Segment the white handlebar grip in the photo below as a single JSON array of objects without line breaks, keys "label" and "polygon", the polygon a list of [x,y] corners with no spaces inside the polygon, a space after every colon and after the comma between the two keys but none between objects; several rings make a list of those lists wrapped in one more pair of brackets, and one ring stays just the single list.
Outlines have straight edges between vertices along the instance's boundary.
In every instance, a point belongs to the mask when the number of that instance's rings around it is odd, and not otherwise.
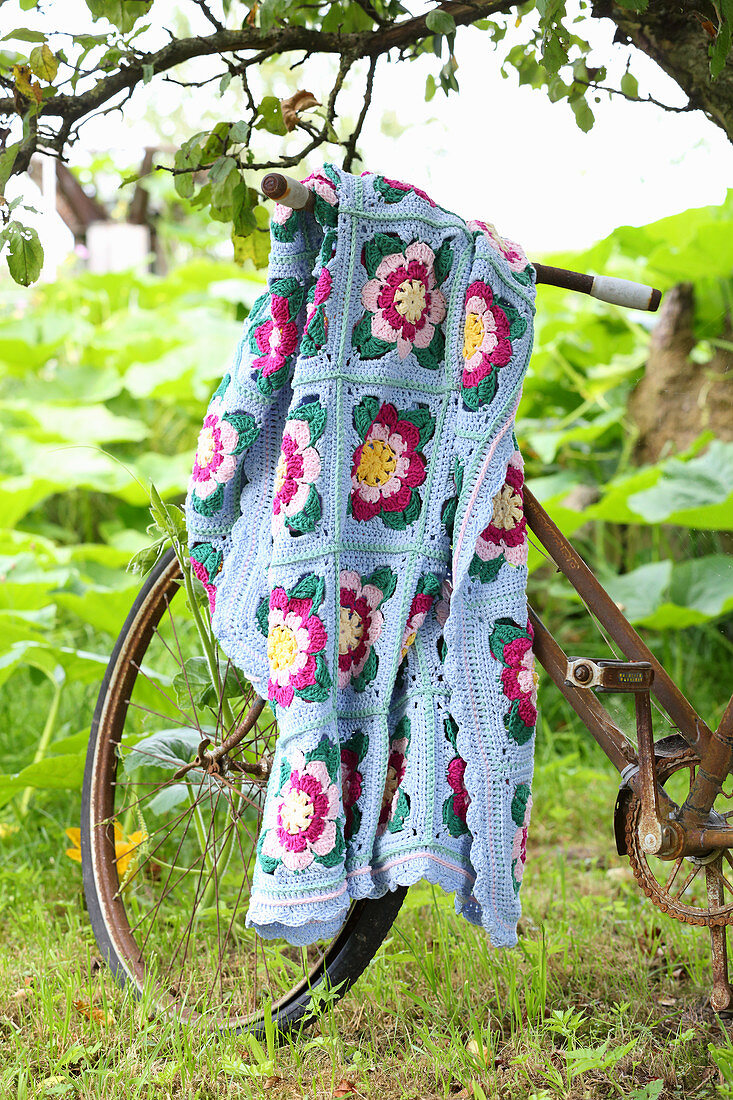
[{"label": "white handlebar grip", "polygon": [[312,200],[312,193],[299,181],[280,173],[270,173],[261,180],[261,189],[265,197],[272,199],[282,205],[294,210],[304,210]]},{"label": "white handlebar grip", "polygon": [[626,280],[611,277],[595,276],[590,292],[591,296],[603,301],[625,307],[654,311],[658,306],[660,298],[660,292],[649,286]]}]

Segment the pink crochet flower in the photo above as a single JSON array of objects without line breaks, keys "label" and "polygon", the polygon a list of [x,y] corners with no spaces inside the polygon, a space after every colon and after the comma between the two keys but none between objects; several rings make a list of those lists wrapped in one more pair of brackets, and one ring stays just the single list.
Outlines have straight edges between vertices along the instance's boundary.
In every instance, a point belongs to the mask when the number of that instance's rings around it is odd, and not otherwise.
[{"label": "pink crochet flower", "polygon": [[269,602],[267,649],[270,672],[268,688],[268,698],[285,707],[291,706],[296,690],[301,691],[316,684],[317,656],[325,647],[327,638],[325,629],[319,617],[313,613],[313,599],[290,598],[284,588],[277,587],[272,591]]},{"label": "pink crochet flower", "polygon": [[529,262],[521,246],[515,242],[501,237],[493,224],[480,221],[470,221],[466,224],[471,231],[479,231],[494,250],[503,256],[513,271],[520,272],[526,268]]},{"label": "pink crochet flower", "polygon": [[[424,191],[410,184],[382,176],[374,176],[374,186],[387,203],[393,203],[402,199],[405,194],[413,193],[428,203],[430,207],[435,208],[436,204]],[[363,172],[361,176],[369,176],[369,172]]]},{"label": "pink crochet flower", "polygon": [[236,453],[239,443],[239,434],[234,425],[222,418],[220,410],[222,405],[221,398],[215,398],[211,403],[198,438],[197,448],[190,483],[190,487],[201,500],[205,500],[231,479],[237,467],[237,457]]},{"label": "pink crochet flower", "polygon": [[523,491],[524,479],[521,456],[517,450],[510,460],[504,484],[494,498],[491,521],[477,538],[475,549],[477,555],[484,563],[502,556],[514,566],[526,564],[527,554],[526,524],[523,507]]},{"label": "pink crochet flower", "polygon": [[383,614],[378,608],[384,597],[383,592],[373,584],[363,584],[358,572],[343,569],[340,574],[340,619],[338,687],[342,688],[361,675],[365,668],[374,644],[381,634],[384,624]]},{"label": "pink crochet flower", "polygon": [[271,317],[254,330],[254,338],[257,347],[262,354],[253,360],[253,366],[260,370],[264,378],[280,370],[285,366],[288,359],[296,350],[298,342],[298,335],[296,323],[290,320],[290,307],[288,299],[272,293],[271,300]]},{"label": "pink crochet flower", "polygon": [[302,870],[310,866],[316,856],[325,857],[336,846],[337,834],[336,820],[340,811],[341,802],[339,788],[331,780],[325,763],[320,760],[312,760],[306,764],[304,755],[298,751],[294,757],[288,784],[279,801],[274,800],[263,824],[267,831],[262,846],[262,855],[280,861],[290,870]]},{"label": "pink crochet flower", "polygon": [[452,808],[455,815],[461,822],[465,823],[470,798],[464,784],[464,778],[466,767],[466,761],[457,756],[451,760],[448,767],[447,778],[448,784],[455,793],[452,799]]},{"label": "pink crochet flower", "polygon": [[359,521],[368,521],[382,512],[393,513],[403,512],[411,502],[414,490],[424,482],[426,475],[426,459],[417,449],[420,442],[420,431],[412,421],[400,418],[395,407],[388,403],[383,403],[362,441],[353,453],[351,505],[354,517]]},{"label": "pink crochet flower", "polygon": [[325,203],[332,207],[337,207],[338,203],[338,197],[335,185],[325,174],[317,171],[302,181],[303,185],[320,197]]},{"label": "pink crochet flower", "polygon": [[464,364],[462,383],[464,388],[474,387],[491,374],[495,367],[503,367],[510,361],[512,352],[509,321],[503,309],[493,303],[493,293],[490,286],[480,280],[476,280],[468,288],[466,296],[463,356]]},{"label": "pink crochet flower", "polygon": [[412,601],[401,644],[400,660],[404,659],[410,646],[414,643],[418,630],[423,623],[436,597],[425,593],[417,592]]},{"label": "pink crochet flower", "polygon": [[501,677],[504,694],[511,701],[518,700],[518,714],[526,726],[533,726],[536,722],[537,677],[534,668],[534,659],[531,639],[518,638],[504,647],[504,661],[509,665],[502,670]]},{"label": "pink crochet flower", "polygon": [[407,246],[403,251],[386,255],[379,264],[374,275],[362,289],[362,303],[371,315],[371,335],[383,341],[396,345],[400,359],[404,359],[414,346],[420,349],[428,348],[433,338],[436,327],[446,315],[446,300],[437,285],[434,268],[435,254],[428,244],[418,241]]},{"label": "pink crochet flower", "polygon": [[532,799],[530,795],[527,799],[523,822],[516,830],[513,840],[511,857],[512,876],[517,890],[522,880],[527,857],[527,840],[532,804]]},{"label": "pink crochet flower", "polygon": [[216,593],[216,586],[210,583],[209,575],[204,565],[193,557],[189,560],[194,574],[203,586],[207,594],[210,612],[213,615],[215,609]]},{"label": "pink crochet flower", "polygon": [[275,493],[273,503],[273,534],[277,534],[282,530],[287,518],[293,517],[301,513],[307,502],[313,485],[321,474],[321,458],[316,448],[311,445],[311,426],[307,421],[299,419],[289,419],[284,430],[281,453],[276,469],[275,480]]},{"label": "pink crochet flower", "polygon": [[382,835],[397,811],[401,783],[404,778],[406,770],[406,752],[408,744],[408,737],[394,739],[391,743],[385,787],[383,794],[379,820],[376,832],[377,837]]},{"label": "pink crochet flower", "polygon": [[358,769],[359,759],[358,755],[354,750],[343,747],[341,751],[342,779],[342,795],[345,818],[345,837],[351,837],[355,821],[354,807],[362,793],[363,777]]}]

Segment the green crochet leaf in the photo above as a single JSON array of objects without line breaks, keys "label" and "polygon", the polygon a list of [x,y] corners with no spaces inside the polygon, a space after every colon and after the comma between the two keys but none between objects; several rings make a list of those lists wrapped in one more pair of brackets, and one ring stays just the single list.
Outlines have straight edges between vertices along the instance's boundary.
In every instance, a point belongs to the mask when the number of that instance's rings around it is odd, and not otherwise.
[{"label": "green crochet leaf", "polygon": [[255,340],[254,335],[255,331],[261,323],[269,318],[270,300],[269,292],[263,292],[255,301],[248,315],[247,320],[249,347],[252,352],[258,355],[261,354]]},{"label": "green crochet leaf", "polygon": [[437,370],[442,366],[443,362],[445,346],[445,340],[441,327],[436,327],[430,343],[426,348],[419,348],[414,345],[411,350],[422,367],[431,370]]},{"label": "green crochet leaf", "polygon": [[289,317],[291,321],[297,316],[304,302],[305,288],[303,284],[293,277],[290,276],[274,280],[270,286],[271,295],[276,295],[287,299],[289,307]]},{"label": "green crochet leaf", "polygon": [[264,830],[260,835],[257,846],[257,856],[260,866],[265,873],[269,874],[273,874],[281,862],[262,853],[262,847],[268,830]]},{"label": "green crochet leaf", "polygon": [[302,689],[297,689],[298,696],[306,701],[315,702],[322,702],[326,700],[330,694],[331,684],[331,678],[325,663],[325,659],[322,653],[316,654],[316,668],[315,675],[316,681],[314,684]]},{"label": "green crochet leaf", "polygon": [[363,251],[364,259],[364,265],[370,278],[374,277],[381,262],[386,256],[403,252],[405,247],[400,237],[394,234],[377,233],[374,237],[365,242]]},{"label": "green crochet leaf", "polygon": [[260,427],[252,415],[245,413],[227,413],[222,416],[222,420],[232,425],[238,434],[238,444],[231,453],[239,455],[249,448],[257,438],[260,432]]},{"label": "green crochet leaf", "polygon": [[281,794],[287,783],[289,782],[292,770],[287,758],[282,758],[280,765],[280,770],[278,784],[276,791],[277,795]]},{"label": "green crochet leaf", "polygon": [[454,807],[454,801],[455,795],[451,794],[443,803],[442,814],[443,821],[452,837],[456,838],[468,833],[468,828],[466,822],[459,817],[455,812]]},{"label": "green crochet leaf", "polygon": [[276,371],[271,373],[266,376],[262,374],[261,370],[257,369],[256,378],[256,384],[261,393],[266,396],[271,396],[276,392],[281,389],[287,380],[289,372],[290,358]]},{"label": "green crochet leaf", "polygon": [[371,329],[372,313],[366,313],[356,325],[352,335],[352,345],[357,348],[362,358],[368,360],[382,357],[395,349],[397,343],[388,343],[372,335]]},{"label": "green crochet leaf", "polygon": [[301,355],[306,358],[317,355],[318,351],[325,345],[327,337],[325,314],[325,304],[321,303],[316,309],[309,321],[307,329],[304,333],[301,343]]},{"label": "green crochet leaf", "polygon": [[503,664],[503,650],[504,646],[518,638],[529,638],[528,632],[509,618],[501,618],[496,621],[490,636],[490,648],[493,655]]},{"label": "green crochet leaf", "polygon": [[383,177],[376,175],[373,180],[373,184],[375,189],[382,197],[385,202],[389,204],[393,204],[402,200],[410,192],[391,186]]},{"label": "green crochet leaf", "polygon": [[[353,838],[359,832],[362,819],[362,812],[356,804],[351,807],[351,827],[348,833],[348,839]],[[345,832],[345,838],[347,835],[345,830]]]},{"label": "green crochet leaf", "polygon": [[519,701],[515,700],[512,704],[511,709],[504,719],[504,723],[510,738],[520,746],[522,746],[530,740],[534,732],[534,726],[526,726],[519,715],[518,709]]},{"label": "green crochet leaf", "polygon": [[217,398],[223,397],[231,381],[231,374],[227,372],[222,379],[219,385],[212,395],[211,401]]},{"label": "green crochet leaf", "polygon": [[515,790],[511,805],[511,815],[514,822],[517,827],[523,826],[527,805],[531,791],[530,785],[526,783],[520,783]]},{"label": "green crochet leaf", "polygon": [[363,760],[368,750],[369,740],[368,736],[361,730],[357,730],[351,736],[343,745],[342,748],[353,752],[357,757],[358,763]]},{"label": "green crochet leaf", "polygon": [[413,491],[411,498],[406,508],[401,512],[388,512],[383,510],[380,514],[383,522],[389,529],[396,530],[404,530],[410,525],[419,517],[422,505],[421,497],[417,491]]},{"label": "green crochet leaf", "polygon": [[359,692],[363,692],[366,688],[376,677],[378,668],[378,658],[375,649],[371,648],[368,657],[362,670],[358,677],[352,677],[352,686],[355,691]]},{"label": "green crochet leaf", "polygon": [[428,572],[420,577],[416,591],[418,593],[432,596],[434,598],[440,595],[441,589],[441,581],[435,574]]},{"label": "green crochet leaf", "polygon": [[510,324],[509,338],[513,342],[521,338],[526,331],[528,322],[526,318],[512,304],[505,300],[501,299],[496,302],[504,311]]},{"label": "green crochet leaf", "polygon": [[354,409],[353,418],[354,427],[362,440],[364,440],[378,413],[380,408],[380,402],[378,398],[370,396],[365,396]]},{"label": "green crochet leaf", "polygon": [[410,812],[410,802],[409,798],[404,791],[400,789],[398,795],[393,815],[387,824],[387,828],[392,834],[402,830]]},{"label": "green crochet leaf", "polygon": [[534,269],[529,264],[523,271],[519,272],[513,270],[512,273],[514,279],[523,286],[528,286],[532,285],[533,279],[533,273]]},{"label": "green crochet leaf", "polygon": [[458,496],[453,496],[445,499],[441,512],[441,521],[449,537],[453,538],[453,531],[458,502]]},{"label": "green crochet leaf", "polygon": [[204,542],[191,547],[189,553],[190,557],[203,566],[210,581],[218,574],[223,562],[223,555],[221,551],[214,548],[211,543]]},{"label": "green crochet leaf", "polygon": [[446,239],[435,254],[434,268],[435,272],[436,280],[438,284],[442,284],[449,273],[451,269],[453,261],[453,251],[449,242]]},{"label": "green crochet leaf", "polygon": [[385,566],[375,570],[365,578],[363,578],[363,583],[372,585],[377,588],[382,592],[382,598],[380,602],[377,606],[381,607],[384,602],[392,596],[395,590],[397,582],[397,576],[389,566]]},{"label": "green crochet leaf", "polygon": [[463,387],[462,392],[463,400],[467,407],[475,411],[484,406],[490,403],[495,395],[498,384],[497,371],[494,366],[491,373],[480,381],[477,386]]},{"label": "green crochet leaf", "polygon": [[301,533],[313,532],[322,516],[322,509],[320,496],[314,485],[310,485],[308,496],[302,510],[294,515],[285,518],[285,524],[289,530]]},{"label": "green crochet leaf", "polygon": [[315,574],[308,574],[300,579],[293,588],[288,590],[288,597],[292,599],[312,599],[313,603],[313,609],[318,608],[323,600],[325,592],[325,584],[324,579]]},{"label": "green crochet leaf", "polygon": [[331,782],[335,782],[339,781],[341,763],[340,756],[340,746],[324,736],[316,747],[316,748],[304,754],[306,762],[319,761],[325,763]]},{"label": "green crochet leaf", "polygon": [[204,499],[199,497],[194,489],[191,495],[191,502],[195,511],[201,515],[209,517],[219,512],[223,506],[224,496],[224,485],[220,484],[215,491],[208,497]]},{"label": "green crochet leaf", "polygon": [[298,233],[299,227],[298,211],[294,211],[283,223],[279,223],[272,219],[270,223],[271,231],[275,240],[281,243],[292,243]]},{"label": "green crochet leaf", "polygon": [[418,408],[407,411],[400,411],[398,415],[400,419],[407,420],[415,425],[420,432],[418,449],[421,450],[434,434],[435,428],[435,420],[428,409],[422,408]]},{"label": "green crochet leaf", "polygon": [[446,736],[453,748],[457,752],[457,737],[458,729],[457,724],[452,715],[447,714],[444,720],[444,728]]},{"label": "green crochet leaf", "polygon": [[411,738],[411,722],[408,716],[404,715],[398,722],[391,740],[397,740],[406,739],[408,749]]},{"label": "green crochet leaf", "polygon": [[335,229],[330,228],[325,231],[319,255],[319,263],[323,266],[327,266],[334,254],[337,242],[337,233]]},{"label": "green crochet leaf", "polygon": [[258,628],[263,635],[267,638],[269,631],[269,597],[262,598],[258,606],[255,617]]},{"label": "green crochet leaf", "polygon": [[493,559],[484,561],[476,553],[469,566],[469,575],[477,578],[482,583],[489,583],[496,579],[502,566],[506,560],[503,554]]},{"label": "green crochet leaf", "polygon": [[308,423],[310,427],[310,442],[312,446],[320,437],[325,429],[327,414],[326,410],[317,400],[301,405],[287,418],[291,420],[295,419],[302,420]]},{"label": "green crochet leaf", "polygon": [[334,847],[330,852],[323,856],[316,856],[314,861],[325,867],[332,867],[336,866],[341,862],[345,848],[345,843],[341,827],[337,824],[335,843]]}]

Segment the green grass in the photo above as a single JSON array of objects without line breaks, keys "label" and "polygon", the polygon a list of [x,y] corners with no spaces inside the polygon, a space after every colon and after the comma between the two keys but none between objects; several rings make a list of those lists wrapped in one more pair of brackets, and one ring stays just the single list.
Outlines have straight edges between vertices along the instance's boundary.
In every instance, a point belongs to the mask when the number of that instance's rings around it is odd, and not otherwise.
[{"label": "green grass", "polygon": [[0,851],[0,1096],[105,1098],[192,1097],[329,1097],[341,1094],[407,1100],[460,1095],[518,1100],[593,1097],[662,1098],[716,1096],[719,1073],[708,1046],[723,1048],[717,1059],[733,1081],[733,1053],[717,1024],[695,1022],[691,1012],[709,989],[706,933],[668,920],[639,895],[626,863],[613,853],[611,819],[615,782],[612,772],[593,752],[591,762],[560,756],[538,766],[529,861],[524,886],[520,946],[516,951],[494,951],[482,933],[454,917],[450,900],[428,886],[413,887],[394,930],[364,977],[344,1001],[333,1006],[326,999],[313,1026],[278,1049],[233,1036],[214,1041],[206,1029],[163,1020],[119,990],[99,960],[82,899],[79,868],[64,856],[63,825],[74,817],[78,806],[50,805],[31,816],[29,827],[4,839]]}]

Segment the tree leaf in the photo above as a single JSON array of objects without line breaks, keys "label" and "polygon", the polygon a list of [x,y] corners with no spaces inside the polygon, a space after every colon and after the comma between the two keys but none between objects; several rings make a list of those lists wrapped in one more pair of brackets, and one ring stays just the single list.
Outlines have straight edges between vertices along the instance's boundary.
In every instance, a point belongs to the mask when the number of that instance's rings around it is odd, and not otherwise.
[{"label": "tree leaf", "polygon": [[8,250],[7,263],[12,278],[21,285],[28,286],[37,279],[43,266],[44,252],[35,229],[12,221],[7,228]]},{"label": "tree leaf", "polygon": [[453,16],[441,9],[434,9],[428,13],[426,20],[426,25],[433,33],[447,36],[456,33],[456,25]]},{"label": "tree leaf", "polygon": [[255,124],[257,129],[264,129],[273,134],[283,136],[287,133],[287,129],[283,117],[280,100],[275,96],[265,96],[260,103],[257,110],[262,120]]},{"label": "tree leaf", "polygon": [[150,10],[153,0],[85,0],[87,7],[91,13],[94,20],[105,18],[121,31],[125,33],[131,30],[139,18]]},{"label": "tree leaf", "polygon": [[31,51],[30,58],[30,67],[35,75],[48,83],[52,83],[57,74],[59,64],[58,60],[45,41],[42,45],[35,48]]}]

